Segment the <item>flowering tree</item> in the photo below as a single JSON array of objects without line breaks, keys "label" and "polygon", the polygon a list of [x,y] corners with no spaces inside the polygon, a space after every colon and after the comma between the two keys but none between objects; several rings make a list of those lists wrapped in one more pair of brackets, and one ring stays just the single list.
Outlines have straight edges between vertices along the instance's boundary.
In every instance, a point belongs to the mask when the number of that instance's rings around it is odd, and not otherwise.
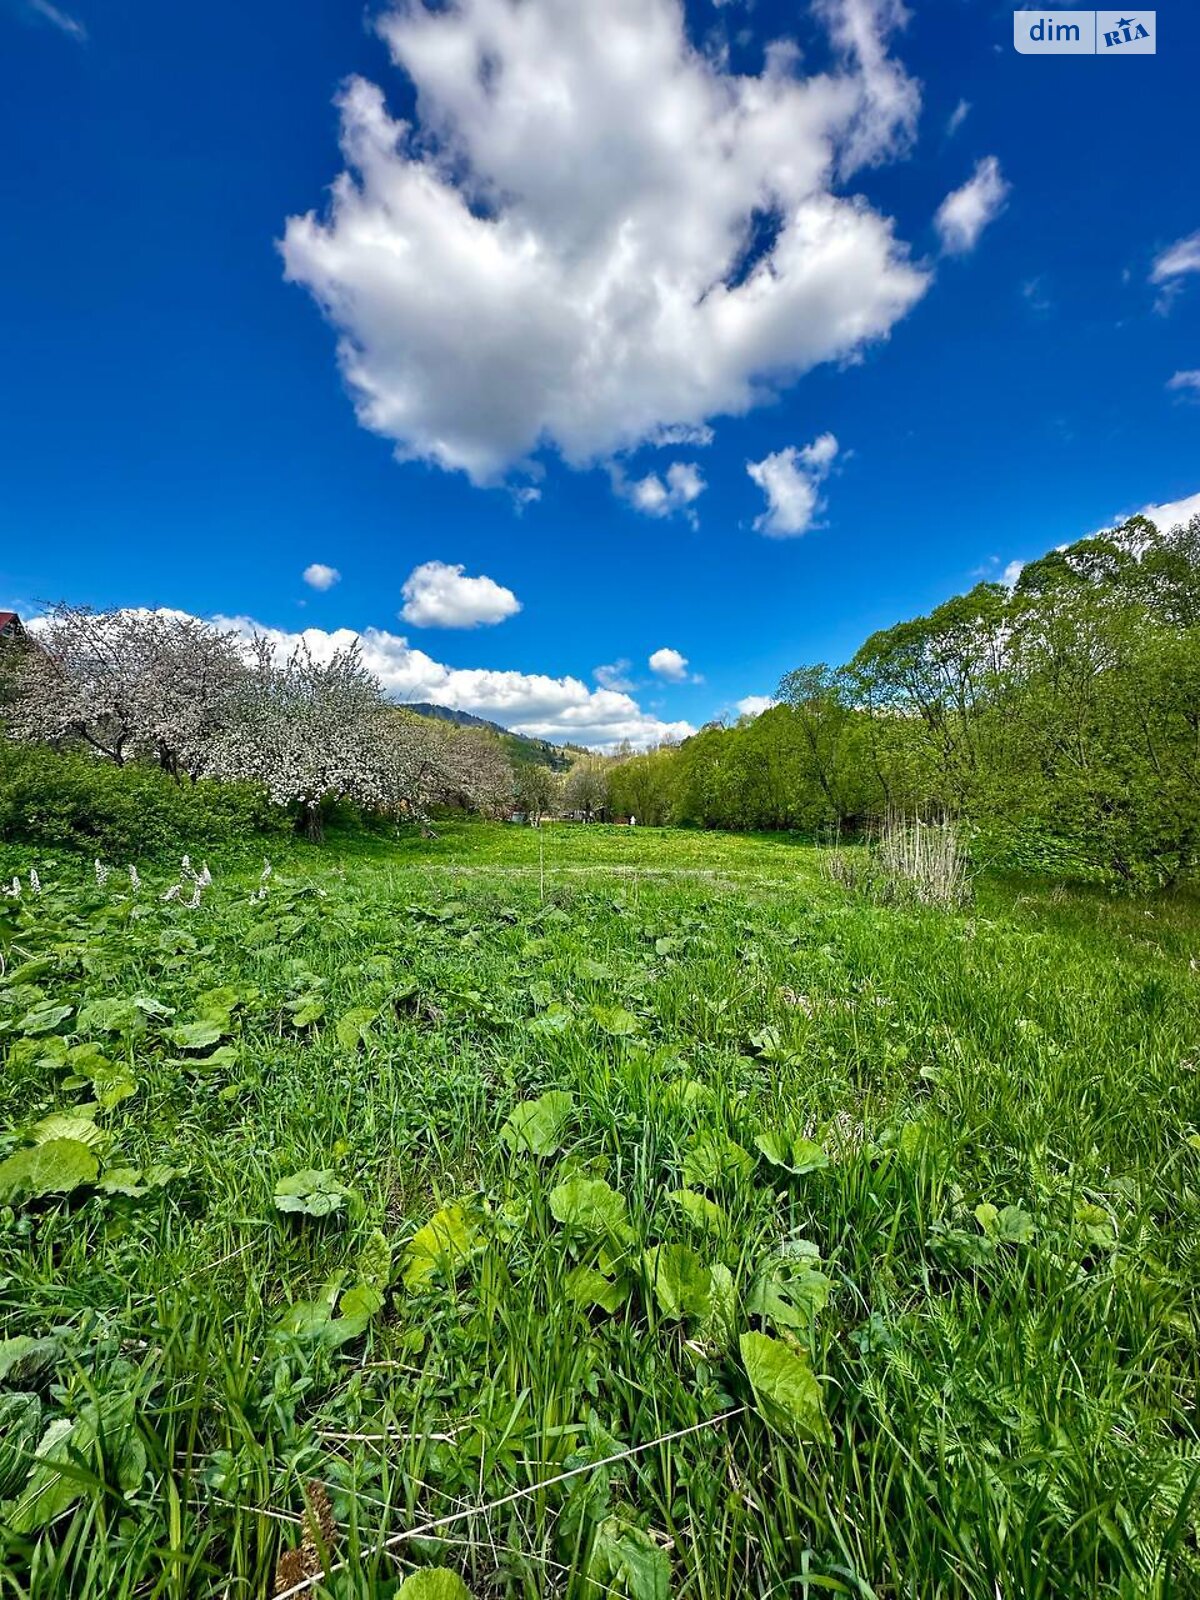
[{"label": "flowering tree", "polygon": [[20,653],[8,715],[10,730],[16,738],[57,744],[77,739],[120,766],[133,757],[151,757],[176,777],[204,772],[213,739],[229,722],[246,671],[239,639],[190,617],[169,611],[117,610],[104,612],[60,603],[31,625],[31,645]]},{"label": "flowering tree", "polygon": [[340,799],[370,811],[421,821],[432,804],[453,803],[499,813],[511,797],[511,771],[498,740],[400,711],[386,702],[381,685],[361,661],[357,645],[319,661],[302,645],[281,661],[268,638],[246,639],[179,613],[126,610],[103,612],[60,604],[33,625],[32,644],[15,658],[15,686],[6,713],[9,733],[19,740],[53,743],[82,742],[102,758],[123,766],[129,759],[153,759],[173,774],[247,780],[261,785],[274,803],[296,811],[299,825],[313,838],[321,837],[323,816]]},{"label": "flowering tree", "polygon": [[445,787],[442,797],[445,801],[495,817],[506,815],[513,805],[514,785],[513,768],[498,738],[488,730],[466,727],[451,729],[445,752]]},{"label": "flowering tree", "polygon": [[388,808],[396,792],[390,777],[395,764],[386,734],[386,709],[379,683],[361,662],[357,645],[318,662],[302,644],[280,665],[268,640],[258,637],[252,647],[252,663],[241,684],[234,717],[213,748],[212,769],[216,776],[259,781],[277,805],[298,808],[301,824],[312,839],[322,837],[322,815],[335,800],[344,799],[369,809]]}]

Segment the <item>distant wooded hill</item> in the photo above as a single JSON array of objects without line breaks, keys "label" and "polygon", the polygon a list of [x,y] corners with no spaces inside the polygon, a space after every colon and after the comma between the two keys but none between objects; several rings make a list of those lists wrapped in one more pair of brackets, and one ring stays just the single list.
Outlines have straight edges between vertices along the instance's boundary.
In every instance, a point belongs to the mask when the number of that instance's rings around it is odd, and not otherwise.
[{"label": "distant wooded hill", "polygon": [[500,738],[511,760],[516,763],[543,765],[555,771],[563,771],[569,768],[576,757],[587,752],[584,747],[572,745],[559,745],[512,732],[496,722],[460,710],[426,702],[405,703],[404,709],[421,716],[450,722],[456,725],[486,729]]}]

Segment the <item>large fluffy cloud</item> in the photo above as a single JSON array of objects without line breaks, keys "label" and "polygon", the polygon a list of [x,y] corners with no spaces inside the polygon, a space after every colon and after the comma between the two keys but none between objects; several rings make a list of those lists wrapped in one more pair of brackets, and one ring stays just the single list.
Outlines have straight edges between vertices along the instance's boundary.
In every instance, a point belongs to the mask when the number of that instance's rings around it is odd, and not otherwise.
[{"label": "large fluffy cloud", "polygon": [[303,644],[318,661],[358,642],[365,665],[379,678],[389,696],[400,703],[426,701],[471,712],[528,736],[608,749],[626,740],[641,746],[686,737],[695,730],[686,721],[667,722],[644,711],[628,693],[589,687],[579,679],[492,669],[451,667],[410,646],[405,638],[374,627],[363,631],[308,629],[298,633],[265,627],[246,617],[215,617],[212,622],[251,638],[258,634],[268,639],[280,654]]},{"label": "large fluffy cloud", "polygon": [[394,119],[378,86],[354,78],[339,95],[344,171],[334,183],[328,214],[291,217],[282,246],[288,278],[309,288],[337,330],[340,363],[362,424],[393,441],[401,458],[419,457],[486,483],[548,446],[576,466],[639,444],[693,433],[718,414],[744,413],[781,383],[820,362],[852,358],[905,314],[928,284],[885,218],[860,198],[834,192],[857,169],[903,152],[913,136],[919,92],[887,50],[888,34],[906,15],[897,0],[818,0],[833,48],[830,69],[800,77],[794,47],[772,47],[760,75],[734,76],[689,43],[680,0],[452,0],[436,6],[404,0],[377,23],[395,61],[416,87],[416,125]]},{"label": "large fluffy cloud", "polygon": [[452,565],[436,560],[421,564],[412,571],[403,586],[403,618],[415,626],[426,627],[465,628],[496,624],[522,610],[515,593],[486,576],[469,577],[461,564]]}]

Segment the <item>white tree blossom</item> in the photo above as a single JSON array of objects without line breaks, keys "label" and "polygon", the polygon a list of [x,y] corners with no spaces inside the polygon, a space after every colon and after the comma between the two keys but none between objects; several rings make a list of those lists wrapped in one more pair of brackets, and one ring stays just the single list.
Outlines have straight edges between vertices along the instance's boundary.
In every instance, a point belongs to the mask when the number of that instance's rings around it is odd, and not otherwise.
[{"label": "white tree blossom", "polygon": [[135,610],[100,611],[60,603],[29,626],[34,647],[22,653],[9,718],[11,732],[19,739],[56,743],[79,739],[100,755],[121,765],[133,757],[151,757],[174,775],[203,773],[213,738],[228,722],[238,685],[246,672],[239,638],[178,612]]}]

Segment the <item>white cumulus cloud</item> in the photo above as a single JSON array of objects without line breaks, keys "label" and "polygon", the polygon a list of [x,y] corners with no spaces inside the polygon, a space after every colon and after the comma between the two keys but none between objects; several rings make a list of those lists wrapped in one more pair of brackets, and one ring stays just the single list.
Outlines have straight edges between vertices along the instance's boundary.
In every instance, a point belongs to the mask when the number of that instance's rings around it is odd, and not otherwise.
[{"label": "white cumulus cloud", "polygon": [[303,579],[306,584],[319,591],[327,591],[340,581],[341,575],[337,568],[321,563],[312,563],[304,570]]},{"label": "white cumulus cloud", "polygon": [[486,484],[549,448],[577,467],[648,442],[702,438],[712,417],[744,413],[818,362],[849,360],[888,332],[924,293],[930,278],[895,237],[891,220],[837,186],[863,166],[901,155],[910,144],[920,103],[917,86],[888,51],[888,36],[906,17],[899,0],[817,0],[833,48],[830,68],[802,76],[795,47],[772,46],[759,75],[730,73],[689,41],[681,0],[457,0],[435,5],[408,0],[385,11],[376,26],[417,91],[415,123],[393,117],[380,87],[356,77],[339,94],[344,170],[334,183],[328,211],[289,218],[281,246],[288,279],[308,287],[337,332],[339,360],[361,424],[393,442],[398,457],[423,459]]},{"label": "white cumulus cloud", "polygon": [[985,227],[998,216],[1004,206],[1011,187],[1002,174],[998,160],[995,156],[988,156],[979,161],[970,179],[943,200],[935,216],[935,224],[944,252],[954,255],[968,253],[974,249]]},{"label": "white cumulus cloud", "polygon": [[259,634],[271,641],[277,653],[286,654],[303,643],[318,661],[358,642],[364,664],[380,679],[387,694],[398,703],[429,702],[474,713],[529,736],[609,750],[626,740],[640,747],[685,738],[696,730],[686,721],[666,721],[644,711],[629,694],[604,688],[592,689],[575,677],[482,668],[455,668],[439,662],[398,635],[378,628],[289,631],[265,627],[247,617],[212,617],[214,625],[235,630],[248,640]]},{"label": "white cumulus cloud", "polygon": [[773,697],[765,695],[749,695],[737,701],[737,709],[740,715],[744,716],[755,717],[772,708],[778,703]]},{"label": "white cumulus cloud", "polygon": [[754,529],[772,537],[794,537],[803,534],[811,525],[820,505],[820,487],[827,475],[838,452],[838,441],[832,433],[825,433],[803,448],[791,446],[770,454],[760,461],[747,463],[747,473],[767,497],[767,509],[755,519]]},{"label": "white cumulus cloud", "polygon": [[1190,397],[1200,398],[1200,369],[1178,370],[1168,381],[1166,386],[1169,391],[1178,392]]},{"label": "white cumulus cloud", "polygon": [[1200,492],[1179,500],[1145,507],[1139,513],[1152,521],[1161,529],[1168,530],[1177,525],[1185,525],[1195,516],[1200,514]]},{"label": "white cumulus cloud", "polygon": [[687,681],[689,660],[676,649],[664,647],[654,651],[649,657],[648,666],[653,673],[668,682],[681,683]]},{"label": "white cumulus cloud", "polygon": [[403,619],[418,627],[466,628],[497,624],[521,610],[520,602],[512,591],[486,576],[469,577],[461,564],[453,565],[434,560],[421,564],[412,571],[403,586]]},{"label": "white cumulus cloud", "polygon": [[708,486],[698,468],[694,463],[674,462],[669,465],[663,477],[654,472],[639,480],[628,481],[616,470],[613,474],[614,486],[636,509],[647,515],[662,518],[680,511],[694,515],[691,511],[694,502]]}]

